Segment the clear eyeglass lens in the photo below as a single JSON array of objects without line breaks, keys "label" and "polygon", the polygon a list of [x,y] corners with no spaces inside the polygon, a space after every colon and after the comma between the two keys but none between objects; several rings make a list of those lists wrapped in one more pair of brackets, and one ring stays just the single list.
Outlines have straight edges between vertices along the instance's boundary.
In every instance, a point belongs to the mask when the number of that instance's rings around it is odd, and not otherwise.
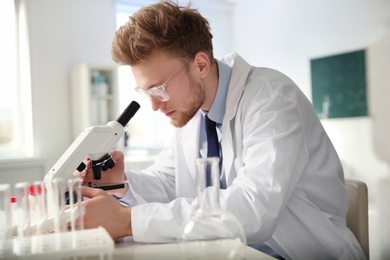
[{"label": "clear eyeglass lens", "polygon": [[165,102],[169,100],[169,98],[168,94],[164,91],[160,89],[155,88],[151,89],[150,89],[146,91],[136,88],[136,91],[141,94],[141,95],[147,99],[149,99],[152,97],[157,99],[160,101],[161,101]]},{"label": "clear eyeglass lens", "polygon": [[148,91],[147,89],[148,94],[152,96],[160,96],[164,93],[163,88],[163,86],[157,86],[159,87],[154,87],[149,89]]},{"label": "clear eyeglass lens", "polygon": [[156,99],[157,97],[160,101],[165,102],[169,100],[169,97],[167,93],[165,92],[161,92],[159,96],[156,96]]},{"label": "clear eyeglass lens", "polygon": [[141,93],[147,98],[153,97],[161,101],[167,101],[169,100],[169,96],[168,95],[164,90],[164,86],[162,84],[161,86],[157,86],[149,89],[145,91],[143,90],[137,89],[137,91]]}]

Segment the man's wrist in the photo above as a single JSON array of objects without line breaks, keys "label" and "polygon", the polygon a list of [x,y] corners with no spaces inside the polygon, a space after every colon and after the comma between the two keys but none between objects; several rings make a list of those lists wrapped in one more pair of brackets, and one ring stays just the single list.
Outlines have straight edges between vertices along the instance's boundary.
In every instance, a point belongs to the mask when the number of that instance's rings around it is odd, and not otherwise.
[{"label": "man's wrist", "polygon": [[131,212],[132,207],[129,207],[123,206],[124,207],[123,209],[122,216],[123,230],[122,228],[123,234],[120,236],[123,237],[131,236],[133,235],[132,230]]}]

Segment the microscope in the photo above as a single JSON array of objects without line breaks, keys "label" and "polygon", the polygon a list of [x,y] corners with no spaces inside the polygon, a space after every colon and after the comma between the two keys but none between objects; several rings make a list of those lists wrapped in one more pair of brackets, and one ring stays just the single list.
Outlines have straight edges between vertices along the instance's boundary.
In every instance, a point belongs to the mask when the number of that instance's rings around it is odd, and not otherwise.
[{"label": "microscope", "polygon": [[115,163],[112,159],[109,153],[115,146],[124,134],[124,128],[141,106],[136,101],[132,101],[119,117],[116,121],[111,121],[104,125],[92,126],[83,130],[80,134],[44,177],[44,183],[48,185],[52,182],[53,179],[59,178],[67,181],[73,174],[76,169],[80,172],[86,168],[83,160],[87,157],[91,158],[91,163],[94,181],[97,181],[101,179],[101,172],[114,167]]}]

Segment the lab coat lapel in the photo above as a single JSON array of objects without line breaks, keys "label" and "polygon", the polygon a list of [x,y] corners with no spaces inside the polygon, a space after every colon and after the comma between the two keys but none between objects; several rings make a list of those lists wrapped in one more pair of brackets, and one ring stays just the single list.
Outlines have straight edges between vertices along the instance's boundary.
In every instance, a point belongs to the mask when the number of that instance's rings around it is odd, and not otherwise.
[{"label": "lab coat lapel", "polygon": [[186,164],[193,179],[196,180],[196,171],[195,162],[199,157],[199,131],[197,131],[200,127],[201,118],[201,114],[202,113],[198,112],[193,119],[188,122],[186,126],[184,126],[181,133],[180,140],[184,152],[183,156],[185,157]]},{"label": "lab coat lapel", "polygon": [[[249,64],[238,55],[235,53],[221,60],[226,63],[233,68],[231,79],[229,84],[229,88],[226,103],[226,110],[222,126],[222,143],[223,161],[223,165],[225,172],[225,176],[227,185],[231,184],[235,177],[230,174],[233,166],[234,158],[233,143],[241,140],[234,140],[234,136],[233,138],[231,128],[232,127],[231,122],[235,117],[237,113],[238,105],[249,73],[251,68]],[[234,64],[232,61],[234,57]]]}]

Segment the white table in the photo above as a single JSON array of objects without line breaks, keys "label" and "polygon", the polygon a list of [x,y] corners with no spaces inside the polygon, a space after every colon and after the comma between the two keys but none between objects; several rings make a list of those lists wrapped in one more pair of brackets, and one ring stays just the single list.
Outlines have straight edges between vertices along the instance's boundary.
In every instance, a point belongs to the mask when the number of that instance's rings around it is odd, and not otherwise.
[{"label": "white table", "polygon": [[[127,260],[134,260],[157,259],[162,259],[173,260],[180,259],[179,257],[180,255],[178,245],[177,243],[165,244],[150,244],[138,243],[134,241],[131,237],[128,237],[116,242],[115,249],[113,256],[114,260],[126,259]],[[245,258],[247,260],[275,260],[275,258],[265,254],[250,247],[246,247],[246,251]]]}]

